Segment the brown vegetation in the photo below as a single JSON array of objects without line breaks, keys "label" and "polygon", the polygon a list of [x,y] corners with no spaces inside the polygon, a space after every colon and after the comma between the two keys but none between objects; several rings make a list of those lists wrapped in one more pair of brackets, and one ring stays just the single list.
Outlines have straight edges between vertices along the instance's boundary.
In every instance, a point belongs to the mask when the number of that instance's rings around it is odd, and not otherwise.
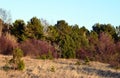
[{"label": "brown vegetation", "polygon": [[[0,71],[1,75],[0,73],[0,78],[119,78],[120,76],[120,70],[116,70],[112,68],[111,68],[109,64],[106,64],[98,62],[89,62],[89,64],[85,64],[84,61],[82,61],[75,59],[60,59],[48,60],[32,59],[28,57],[24,57],[23,59],[25,62],[26,67],[25,70],[21,71],[15,70],[9,70],[7,71],[3,70],[3,66],[5,65],[5,58],[9,59],[13,57],[11,56],[6,56],[0,55]],[[76,63],[79,62],[81,63]]]}]

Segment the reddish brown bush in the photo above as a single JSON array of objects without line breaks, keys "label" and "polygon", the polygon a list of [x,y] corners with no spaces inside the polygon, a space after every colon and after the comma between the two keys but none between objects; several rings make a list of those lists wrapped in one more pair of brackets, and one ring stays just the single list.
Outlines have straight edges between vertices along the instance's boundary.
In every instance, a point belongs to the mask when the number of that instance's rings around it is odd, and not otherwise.
[{"label": "reddish brown bush", "polygon": [[95,52],[89,49],[90,48],[83,48],[85,47],[81,48],[80,49],[76,51],[76,57],[79,59],[81,59],[86,60],[84,59],[89,58],[89,60],[95,60]]},{"label": "reddish brown bush", "polygon": [[56,53],[55,49],[52,45],[45,41],[38,40],[34,39],[29,39],[31,40],[28,40],[20,44],[20,46],[23,51],[25,56],[27,55],[30,56],[36,56],[47,55],[50,51],[52,55],[52,56],[56,58],[57,57],[58,57],[57,53]]},{"label": "reddish brown bush", "polygon": [[17,47],[17,43],[16,38],[8,33],[6,33],[6,34],[1,36],[0,39],[0,53],[2,54],[9,55],[7,54],[12,54],[12,50],[16,47]]},{"label": "reddish brown bush", "polygon": [[[85,59],[87,57],[90,59],[102,62],[107,62],[108,63],[114,60],[115,60],[117,52],[116,54],[116,47],[114,42],[112,38],[109,34],[105,33],[100,33],[97,44],[93,45],[95,44],[88,46],[90,47],[84,47],[80,48],[77,52],[77,57],[83,59]],[[91,42],[90,44],[92,44]]]}]

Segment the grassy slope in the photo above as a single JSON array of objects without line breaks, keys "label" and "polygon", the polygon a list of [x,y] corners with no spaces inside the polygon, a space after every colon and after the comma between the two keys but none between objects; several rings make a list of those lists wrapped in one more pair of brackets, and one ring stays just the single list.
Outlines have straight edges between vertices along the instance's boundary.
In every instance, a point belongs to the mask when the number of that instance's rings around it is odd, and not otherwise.
[{"label": "grassy slope", "polygon": [[25,70],[23,71],[17,71],[13,70],[5,71],[1,68],[5,65],[5,58],[11,59],[10,58],[12,57],[10,56],[6,56],[0,55],[0,78],[120,78],[120,72],[119,70],[111,69],[113,68],[109,67],[109,64],[107,64],[96,62],[90,62],[90,64],[88,65],[75,65],[75,63],[79,60],[73,59],[62,59],[46,60],[30,59],[29,57],[25,57],[23,58],[25,62],[26,66]]}]

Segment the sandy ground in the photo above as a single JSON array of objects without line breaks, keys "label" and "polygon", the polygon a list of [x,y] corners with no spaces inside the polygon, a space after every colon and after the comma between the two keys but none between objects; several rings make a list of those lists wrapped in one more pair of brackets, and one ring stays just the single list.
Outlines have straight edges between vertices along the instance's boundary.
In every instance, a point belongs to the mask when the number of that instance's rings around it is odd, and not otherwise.
[{"label": "sandy ground", "polygon": [[[10,56],[6,56],[0,55],[0,78],[120,78],[120,70],[116,70],[110,67],[109,64],[107,64],[96,62],[90,62],[89,65],[87,64],[76,65],[76,63],[79,61],[76,59],[60,59],[48,60],[32,59],[28,57],[24,57],[23,59],[25,63],[26,67],[25,70],[21,71],[15,70],[9,70],[7,71],[3,70],[3,66],[4,66],[6,61],[5,58],[9,59],[12,57]],[[83,63],[82,60],[81,63]]]}]

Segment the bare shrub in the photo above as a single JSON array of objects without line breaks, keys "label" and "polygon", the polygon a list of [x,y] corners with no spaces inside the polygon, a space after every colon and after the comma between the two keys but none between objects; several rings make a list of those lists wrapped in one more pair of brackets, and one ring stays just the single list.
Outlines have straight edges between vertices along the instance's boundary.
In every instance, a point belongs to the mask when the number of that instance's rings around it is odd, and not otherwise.
[{"label": "bare shrub", "polygon": [[116,53],[111,57],[115,58],[111,61],[110,62],[111,66],[117,69],[120,69],[120,58],[119,60],[120,56],[120,42],[117,42],[115,47],[116,51],[115,49]]},{"label": "bare shrub", "polygon": [[[120,61],[118,58],[120,57],[120,43],[118,43],[116,44],[112,38],[112,36],[110,34],[103,32],[101,34],[100,32],[98,39],[97,44],[87,47],[82,47],[78,50],[76,51],[77,53],[77,58],[82,59],[83,59],[87,58],[91,60],[98,61],[111,64],[113,66],[117,66],[118,68]],[[94,42],[93,40],[92,42]]]},{"label": "bare shrub", "polygon": [[16,47],[17,47],[18,44],[15,37],[8,33],[6,33],[6,34],[1,36],[0,39],[0,53],[2,54],[9,55],[7,54],[12,54],[12,50]]},{"label": "bare shrub", "polygon": [[112,35],[110,35],[106,33],[101,33],[99,36],[99,41],[97,45],[95,46],[96,50],[97,58],[98,56],[97,60],[103,62],[107,62],[108,63],[113,60],[116,56],[114,56],[116,53],[115,49],[115,45],[114,41],[111,36]]},{"label": "bare shrub", "polygon": [[51,53],[51,55],[56,58],[57,56],[57,54],[54,47],[50,44],[48,42],[34,39],[29,39],[31,40],[26,40],[26,41],[21,43],[20,46],[23,51],[24,51],[24,55],[27,56],[25,55],[32,56],[37,56],[48,55],[50,51]]}]

